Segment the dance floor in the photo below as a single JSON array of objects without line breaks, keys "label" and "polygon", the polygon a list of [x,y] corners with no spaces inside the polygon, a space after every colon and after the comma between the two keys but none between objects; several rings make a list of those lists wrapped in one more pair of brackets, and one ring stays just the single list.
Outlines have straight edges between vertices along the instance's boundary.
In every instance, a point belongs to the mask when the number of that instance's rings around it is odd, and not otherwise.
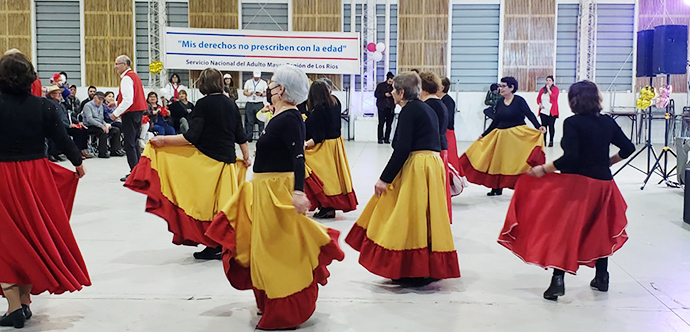
[{"label": "dance floor", "polygon": [[[357,210],[323,222],[327,226],[341,231],[341,245],[346,254],[344,262],[335,262],[329,267],[332,274],[327,286],[321,288],[316,313],[298,330],[323,332],[454,331],[690,331],[690,226],[682,222],[683,191],[656,184],[660,179],[655,176],[644,191],[639,190],[644,175],[632,169],[625,169],[616,179],[628,204],[629,242],[609,260],[610,288],[609,293],[599,293],[589,288],[594,269],[581,268],[577,276],[566,275],[566,294],[556,302],[543,300],[542,294],[550,282],[551,272],[526,264],[496,242],[513,192],[507,189],[502,197],[486,197],[488,189],[473,185],[453,200],[454,221],[452,228],[463,278],[436,282],[422,288],[402,288],[368,272],[357,263],[358,254],[342,241],[373,192],[373,186],[393,150],[388,146],[372,143],[346,142],[347,152],[360,205]],[[32,306],[34,316],[24,331],[81,331],[86,332],[159,331],[172,332],[219,331],[236,332],[253,331],[258,320],[252,292],[234,290],[225,278],[221,261],[200,262],[192,259],[192,253],[200,249],[173,245],[165,221],[144,212],[145,197],[124,188],[118,179],[128,171],[125,158],[86,160],[87,176],[80,182],[72,220],[72,225],[91,275],[93,286],[73,294],[36,296]],[[560,148],[549,148],[546,155],[552,160],[561,154]],[[459,150],[464,151],[470,143],[459,143]],[[634,164],[643,165],[647,159],[640,157]]]}]

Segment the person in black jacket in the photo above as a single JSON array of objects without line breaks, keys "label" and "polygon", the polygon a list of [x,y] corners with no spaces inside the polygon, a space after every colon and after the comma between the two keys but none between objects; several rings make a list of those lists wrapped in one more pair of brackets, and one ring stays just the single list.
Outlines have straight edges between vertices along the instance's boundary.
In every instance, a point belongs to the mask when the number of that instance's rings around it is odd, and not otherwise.
[{"label": "person in black jacket", "polygon": [[[386,76],[386,81],[382,82],[378,84],[375,91],[376,103],[378,111],[378,143],[381,144],[385,143],[389,144],[392,123],[394,118],[395,102],[392,96],[393,85],[393,74],[389,71]],[[384,124],[385,126],[385,135],[384,132]]]},{"label": "person in black jacket", "polygon": [[[595,83],[588,81],[582,81],[571,85],[568,94],[569,103],[574,115],[564,121],[562,142],[563,156],[553,162],[534,166],[526,173],[533,177],[522,177],[517,185],[499,242],[526,262],[553,269],[552,282],[543,295],[544,299],[555,300],[565,294],[564,277],[565,272],[575,274],[580,264],[596,268],[595,278],[589,283],[592,288],[604,292],[609,288],[608,257],[623,246],[628,237],[625,231],[627,224],[625,213],[627,206],[613,179],[610,166],[628,157],[635,151],[635,147],[612,118],[601,114],[601,96]],[[618,154],[610,155],[611,143],[619,148]],[[550,174],[557,171],[561,174]]]},{"label": "person in black jacket", "polygon": [[[32,317],[31,305],[31,295],[46,292],[54,294],[77,291],[91,284],[86,267],[70,225],[70,216],[78,182],[86,173],[80,152],[68,135],[55,103],[30,94],[32,83],[37,79],[34,67],[23,54],[7,52],[0,60],[0,227],[0,277],[2,292],[8,303],[7,313],[0,318],[0,326],[24,327],[26,321]],[[63,152],[75,167],[74,172],[47,161],[44,151],[45,138],[51,139]]]}]

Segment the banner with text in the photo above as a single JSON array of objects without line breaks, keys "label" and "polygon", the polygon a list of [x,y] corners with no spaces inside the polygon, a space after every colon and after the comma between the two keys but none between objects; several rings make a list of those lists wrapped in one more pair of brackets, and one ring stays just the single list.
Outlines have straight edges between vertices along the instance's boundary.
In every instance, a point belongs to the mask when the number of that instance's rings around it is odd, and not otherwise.
[{"label": "banner with text", "polygon": [[293,32],[211,29],[177,28],[167,27],[165,43],[165,68],[172,69],[201,70],[210,67],[225,71],[247,71],[260,70],[269,73],[279,66],[287,64],[300,68],[307,73],[334,74],[358,74],[360,70],[360,41],[357,33],[325,32]]}]

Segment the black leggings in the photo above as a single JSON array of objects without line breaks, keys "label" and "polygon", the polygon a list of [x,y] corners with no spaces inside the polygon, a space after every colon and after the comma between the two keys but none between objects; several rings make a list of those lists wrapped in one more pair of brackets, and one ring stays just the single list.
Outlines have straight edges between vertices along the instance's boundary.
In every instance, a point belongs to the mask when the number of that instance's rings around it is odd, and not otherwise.
[{"label": "black leggings", "polygon": [[[553,116],[549,116],[544,114],[540,114],[540,118],[542,126],[546,127],[550,138],[549,142],[552,143],[554,138],[555,132],[555,124],[557,117]],[[546,134],[545,132],[545,138],[544,136],[546,142]]]},{"label": "black leggings", "polygon": [[[602,276],[606,274],[607,273],[608,261],[608,257],[604,257],[606,258],[601,258],[596,261],[595,265],[596,271],[596,275],[598,276]],[[564,272],[566,271],[558,269],[554,268],[553,271],[553,275],[558,275],[562,276],[566,273]]]}]

